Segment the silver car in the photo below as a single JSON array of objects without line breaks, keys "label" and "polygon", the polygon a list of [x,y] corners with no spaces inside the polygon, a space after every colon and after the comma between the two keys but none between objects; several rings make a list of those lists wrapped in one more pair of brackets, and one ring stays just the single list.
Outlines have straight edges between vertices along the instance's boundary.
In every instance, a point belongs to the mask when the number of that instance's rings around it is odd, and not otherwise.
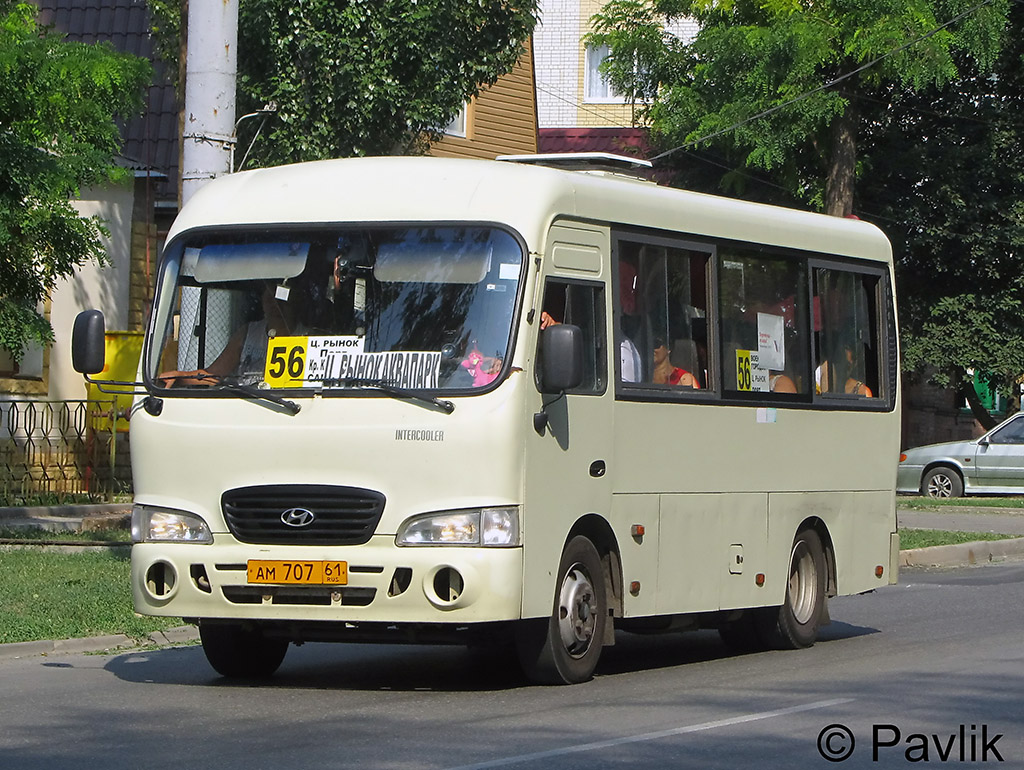
[{"label": "silver car", "polygon": [[897,492],[917,494],[935,498],[959,497],[964,494],[1024,494],[1024,412],[1018,412],[979,439],[930,445],[907,450],[901,454],[897,480]]}]

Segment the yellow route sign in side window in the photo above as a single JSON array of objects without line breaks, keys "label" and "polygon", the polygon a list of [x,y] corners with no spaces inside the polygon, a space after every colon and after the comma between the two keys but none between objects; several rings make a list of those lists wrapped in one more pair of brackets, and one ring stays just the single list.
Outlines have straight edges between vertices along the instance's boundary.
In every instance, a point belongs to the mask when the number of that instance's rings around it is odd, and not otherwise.
[{"label": "yellow route sign in side window", "polygon": [[751,351],[736,349],[736,372],[737,376],[736,389],[740,391],[750,391],[752,387],[751,356]]}]

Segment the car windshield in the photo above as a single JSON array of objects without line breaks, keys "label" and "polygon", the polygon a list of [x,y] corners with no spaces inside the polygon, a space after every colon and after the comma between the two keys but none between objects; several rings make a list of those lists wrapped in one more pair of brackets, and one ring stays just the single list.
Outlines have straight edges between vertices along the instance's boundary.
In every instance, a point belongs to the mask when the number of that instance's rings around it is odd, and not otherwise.
[{"label": "car windshield", "polygon": [[183,239],[169,250],[156,303],[156,331],[148,347],[147,374],[156,388],[208,388],[219,383],[298,391],[326,391],[373,386],[436,391],[469,390],[486,387],[500,380],[506,370],[523,258],[520,244],[509,232],[490,226],[419,226],[239,233],[222,234],[205,232]]}]

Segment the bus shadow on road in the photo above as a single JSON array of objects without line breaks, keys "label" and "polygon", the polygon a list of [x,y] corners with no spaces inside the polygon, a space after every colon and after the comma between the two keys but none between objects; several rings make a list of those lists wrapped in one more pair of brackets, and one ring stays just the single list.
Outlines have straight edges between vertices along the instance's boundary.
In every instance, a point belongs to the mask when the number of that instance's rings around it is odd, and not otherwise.
[{"label": "bus shadow on road", "polygon": [[145,684],[253,688],[251,687],[332,690],[446,691],[457,692],[500,691],[528,685],[511,649],[492,650],[470,649],[461,646],[391,645],[309,643],[290,648],[280,669],[271,677],[256,679],[228,679],[217,674],[207,662],[201,647],[197,646],[128,653],[111,659],[104,668],[123,681]]},{"label": "bus shadow on road", "polygon": [[[130,652],[111,658],[104,668],[121,680],[135,683],[210,687],[373,691],[377,690],[473,692],[502,691],[528,686],[511,648],[467,648],[459,646],[425,646],[310,643],[291,648],[276,675],[261,679],[229,679],[219,676],[208,664],[200,645]],[[745,654],[725,646],[715,630],[646,635],[618,632],[615,645],[605,648],[595,675],[600,676],[655,670],[735,658]],[[819,644],[826,645],[880,632],[876,629],[835,621],[820,630]],[[765,650],[755,654],[774,654]]]},{"label": "bus shadow on road", "polygon": [[[596,674],[617,674],[682,666],[728,659],[753,654],[772,654],[779,651],[761,649],[741,651],[726,645],[715,630],[695,631],[645,635],[629,633],[617,633],[616,645],[605,648]],[[822,627],[819,632],[818,644],[836,642],[879,633],[878,629],[834,621],[830,625]]]}]

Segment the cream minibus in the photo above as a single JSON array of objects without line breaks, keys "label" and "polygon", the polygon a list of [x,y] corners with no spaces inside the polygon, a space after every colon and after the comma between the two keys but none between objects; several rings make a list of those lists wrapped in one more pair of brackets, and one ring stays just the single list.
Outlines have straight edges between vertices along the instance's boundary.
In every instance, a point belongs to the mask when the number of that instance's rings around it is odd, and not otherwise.
[{"label": "cream minibus", "polygon": [[[587,680],[617,632],[716,628],[729,645],[796,648],[810,646],[828,619],[828,597],[871,591],[896,580],[898,548],[894,490],[899,443],[899,380],[891,249],[883,234],[870,224],[665,188],[624,172],[622,159],[533,156],[483,161],[398,157],[333,160],[236,173],[210,182],[182,209],[162,254],[130,425],[134,494],[131,582],[137,612],[197,622],[207,660],[225,677],[267,676],[279,667],[290,643],[347,641],[451,643],[513,649],[531,681],[568,684]],[[73,351],[77,370],[96,374],[103,366],[103,316],[88,310],[76,320]]]}]

